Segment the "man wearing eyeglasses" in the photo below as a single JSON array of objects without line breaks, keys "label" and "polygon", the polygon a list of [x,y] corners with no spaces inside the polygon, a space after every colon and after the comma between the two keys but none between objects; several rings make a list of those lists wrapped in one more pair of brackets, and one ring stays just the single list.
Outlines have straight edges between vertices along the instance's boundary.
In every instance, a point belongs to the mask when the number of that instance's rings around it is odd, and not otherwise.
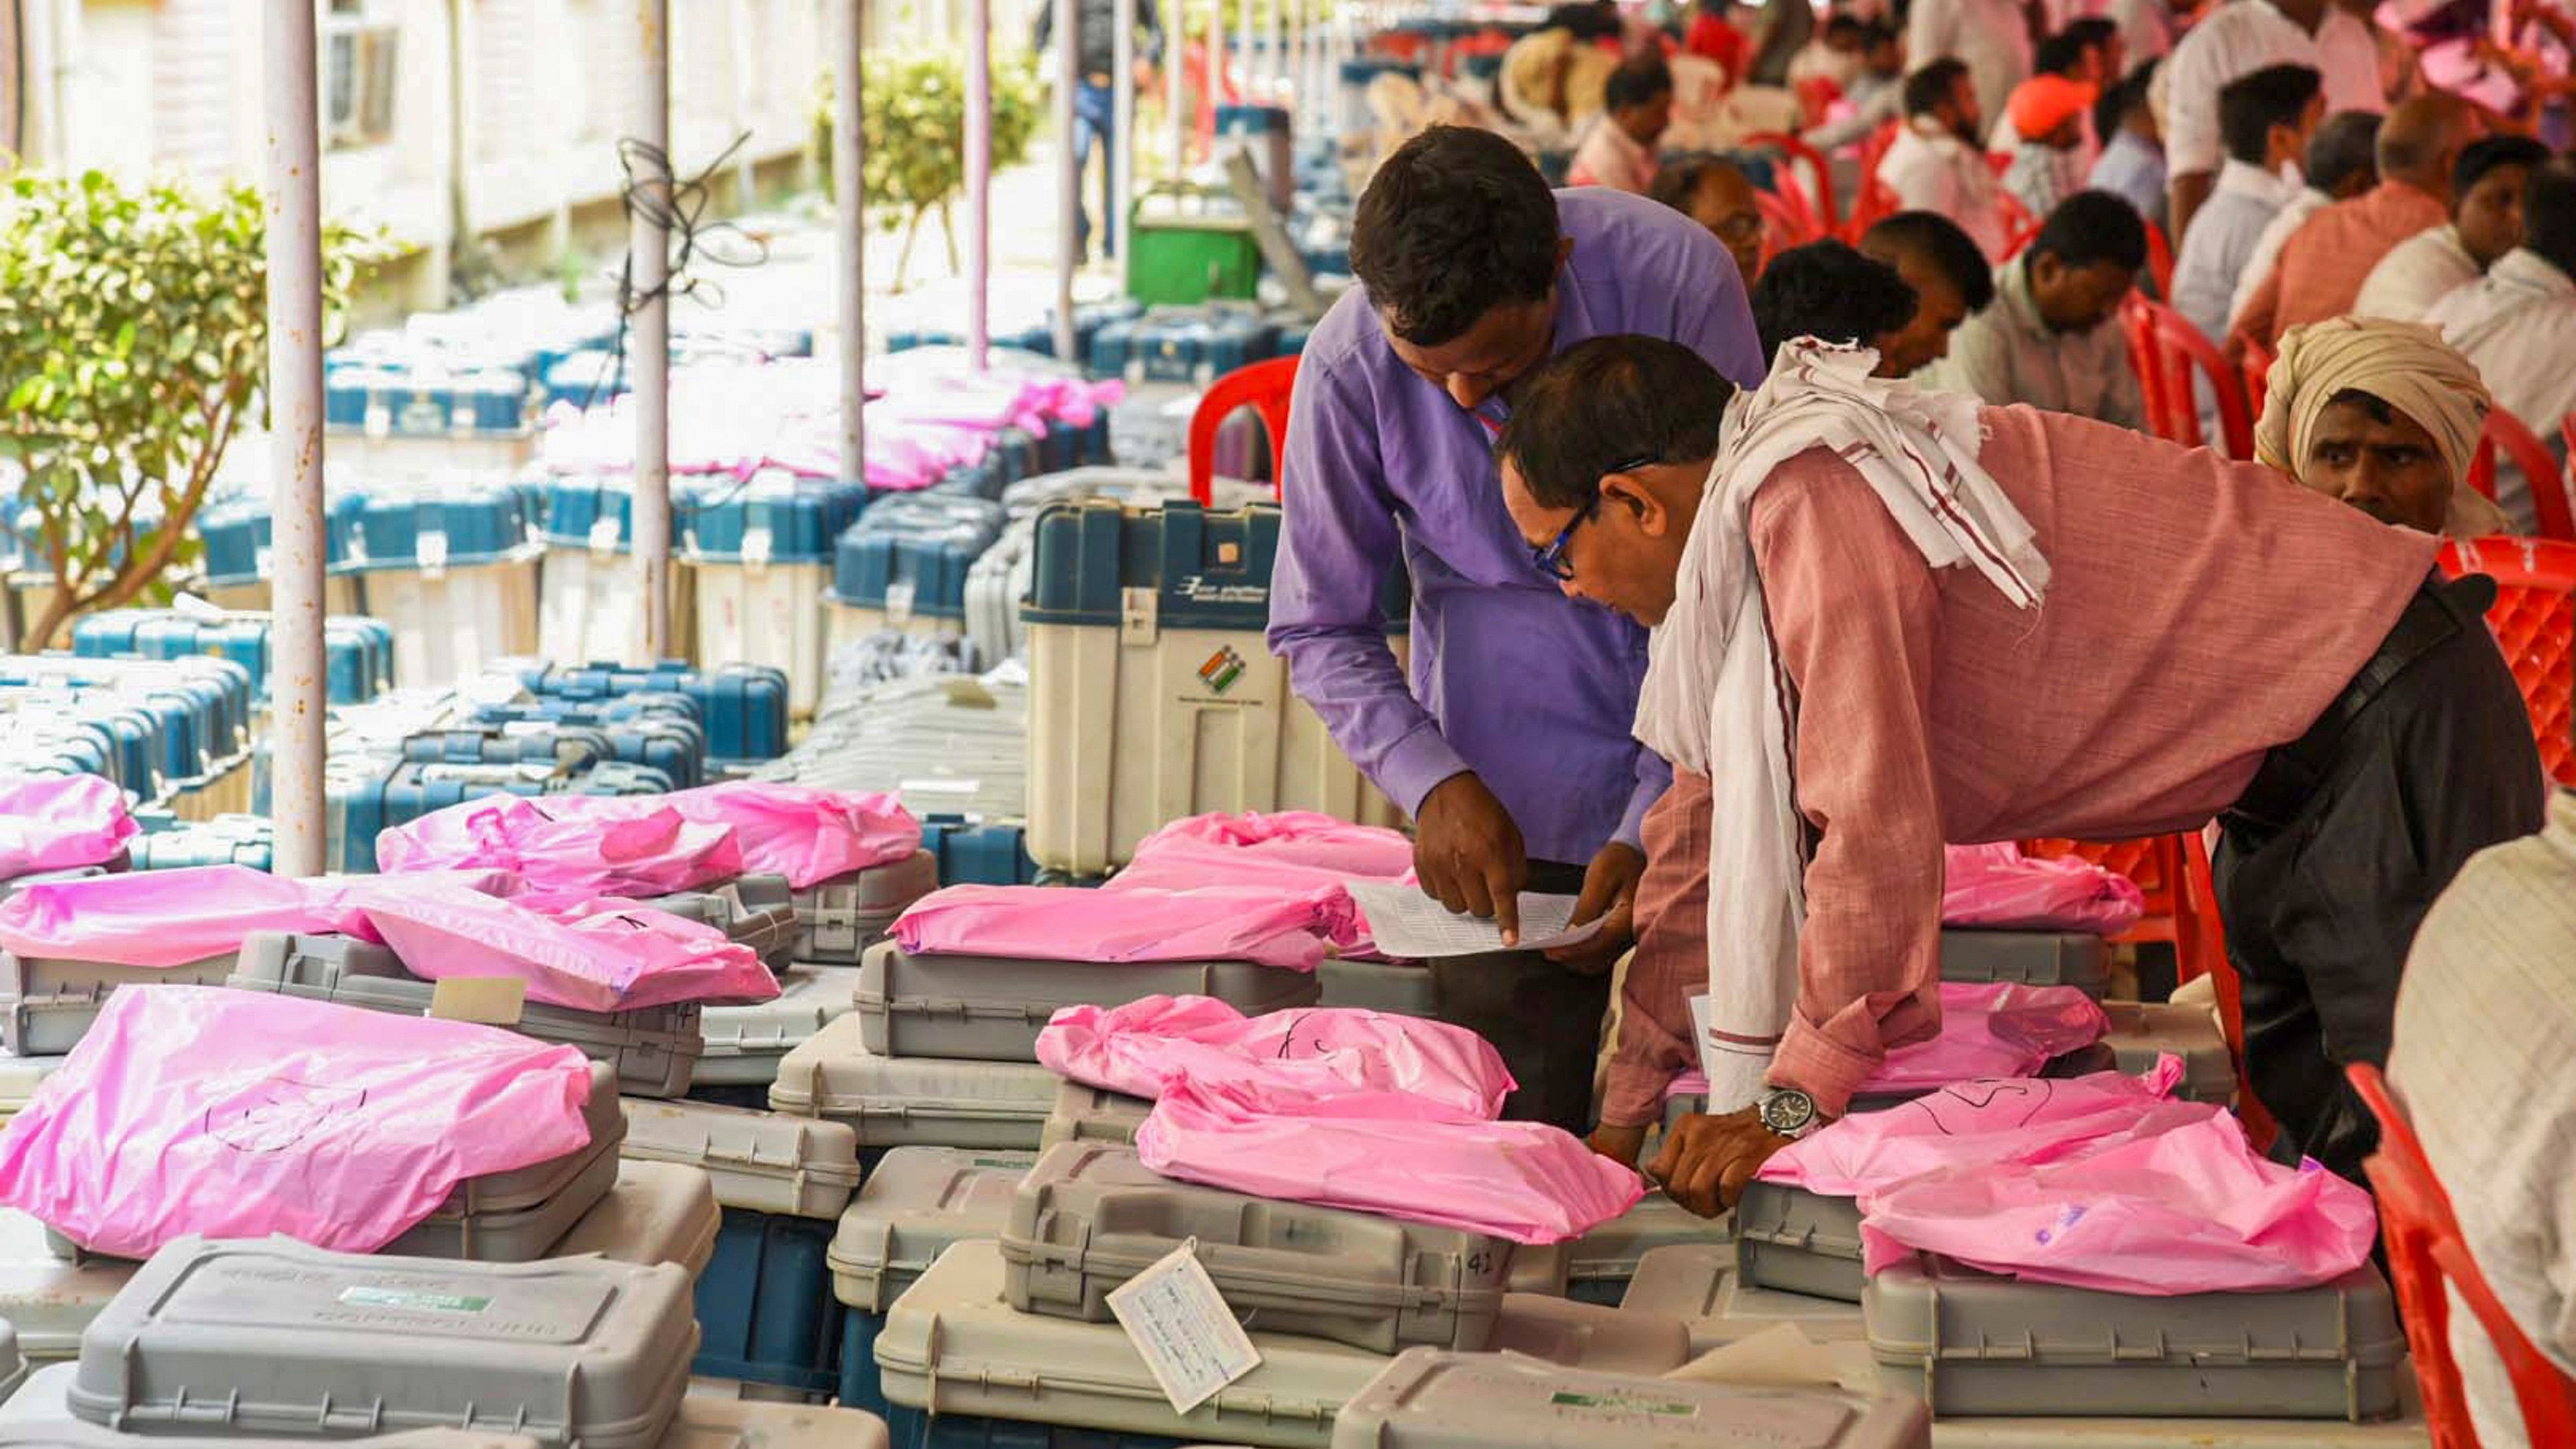
[{"label": "man wearing eyeglasses", "polygon": [[[1431,128],[1384,163],[1358,204],[1352,235],[1355,286],[1312,333],[1294,387],[1283,475],[1285,533],[1273,580],[1269,641],[1344,753],[1416,821],[1416,867],[1425,891],[1452,908],[1492,918],[1515,940],[1520,890],[1578,894],[1578,919],[1605,921],[1598,940],[1561,958],[1569,970],[1502,1012],[1533,1040],[1497,1043],[1527,1090],[1512,1111],[1582,1130],[1610,965],[1627,943],[1642,820],[1670,773],[1630,736],[1648,636],[1636,623],[1562,595],[1519,538],[1493,487],[1492,441],[1510,415],[1514,384],[1550,356],[1598,334],[1640,332],[1674,340],[1747,384],[1764,370],[1740,276],[1718,240],[1687,218],[1640,197],[1594,188],[1553,193],[1509,141],[1480,129]],[[1400,564],[1411,578],[1411,681],[1387,646],[1376,603],[1380,581]]]},{"label": "man wearing eyeglasses", "polygon": [[1685,1208],[1713,1215],[1779,1147],[1838,1115],[1895,1049],[1935,1035],[1944,844],[2052,836],[2115,840],[2222,825],[2214,884],[2242,987],[2249,1081],[2283,1128],[2283,1147],[2352,1177],[2377,1134],[2341,1078],[2346,1063],[2386,1061],[2400,967],[2422,913],[2472,852],[2539,828],[2544,788],[2530,720],[2480,612],[2493,585],[2433,574],[2437,541],[2327,501],[2273,471],[2066,415],[1915,390],[1865,376],[1873,355],[1801,339],[1784,346],[1763,389],[1742,399],[1699,359],[1655,338],[1595,338],[1530,379],[1499,445],[1501,493],[1525,544],[1556,561],[1566,588],[1657,628],[1655,667],[1640,695],[1639,736],[1710,781],[1707,1069],[1712,1113],[1681,1122],[1649,1169]]}]

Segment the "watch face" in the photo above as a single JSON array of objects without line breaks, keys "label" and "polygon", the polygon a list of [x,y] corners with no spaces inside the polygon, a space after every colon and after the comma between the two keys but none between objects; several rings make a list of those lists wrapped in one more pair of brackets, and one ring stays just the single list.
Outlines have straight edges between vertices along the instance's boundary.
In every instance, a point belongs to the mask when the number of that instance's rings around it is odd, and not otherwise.
[{"label": "watch face", "polygon": [[1783,1089],[1770,1094],[1762,1103],[1760,1115],[1765,1127],[1776,1134],[1791,1135],[1806,1127],[1815,1119],[1816,1111],[1813,1101],[1807,1094],[1791,1089]]}]

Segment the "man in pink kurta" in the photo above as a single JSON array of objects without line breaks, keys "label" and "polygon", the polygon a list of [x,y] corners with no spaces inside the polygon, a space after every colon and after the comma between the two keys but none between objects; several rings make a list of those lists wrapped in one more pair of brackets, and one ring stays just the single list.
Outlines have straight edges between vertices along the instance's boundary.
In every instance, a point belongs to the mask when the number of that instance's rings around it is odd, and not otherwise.
[{"label": "man in pink kurta", "polygon": [[[1796,811],[1807,833],[1797,998],[1765,1080],[1831,1119],[1892,1048],[1935,1035],[1944,845],[2032,837],[2129,838],[2223,824],[2219,901],[2242,976],[2253,1082],[2292,1146],[2353,1172],[2372,1135],[2339,1080],[2343,1062],[2384,1060],[2398,968],[2422,911],[2470,852],[2539,827],[2542,777],[2520,694],[2480,619],[2481,589],[2433,579],[2436,539],[2380,523],[2264,469],[2062,414],[1983,407],[1979,463],[2028,522],[2048,573],[2041,601],[2018,608],[1970,568],[1932,569],[1855,466],[1821,447],[1791,455],[1752,494],[1745,530],[1781,674]],[[1564,588],[1654,625],[1664,620],[1718,450],[1729,385],[1688,353],[1629,336],[1572,348],[1525,384],[1498,447],[1505,501],[1535,555]],[[1783,1140],[1737,1112],[1685,1125],[1655,1166],[1684,1203],[1713,1212]]]}]

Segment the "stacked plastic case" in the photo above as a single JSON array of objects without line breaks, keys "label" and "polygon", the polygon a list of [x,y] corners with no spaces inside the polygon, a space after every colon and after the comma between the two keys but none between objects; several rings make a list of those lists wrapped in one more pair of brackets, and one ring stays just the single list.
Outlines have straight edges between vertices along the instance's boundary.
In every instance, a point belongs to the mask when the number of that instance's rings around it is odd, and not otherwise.
[{"label": "stacked plastic case", "polygon": [[633,667],[607,663],[549,665],[542,661],[513,661],[506,671],[540,701],[611,703],[639,695],[679,694],[694,702],[706,745],[709,773],[739,769],[776,758],[787,751],[790,700],[789,681],[783,670],[763,665],[728,663],[697,669],[677,660]]},{"label": "stacked plastic case", "polygon": [[1313,973],[1238,961],[1184,961],[1074,962],[967,955],[907,954],[890,941],[871,949],[861,967],[856,1012],[866,1050],[878,1056],[1035,1063],[1038,1034],[1057,1010],[1078,1005],[1117,1006],[1149,996],[1205,996],[1224,1001],[1248,1015],[1317,1004],[1318,990]]},{"label": "stacked plastic case", "polygon": [[146,989],[161,985],[220,985],[234,972],[234,953],[163,967],[129,965],[109,962],[26,956],[0,950],[0,1043],[12,1057],[41,1057],[65,1054],[77,1046],[115,990]]},{"label": "stacked plastic case", "polygon": [[469,677],[497,658],[529,654],[538,647],[538,577],[542,545],[532,539],[523,497],[506,483],[461,483],[394,490],[370,490],[360,529],[361,550],[355,561],[368,611],[386,623],[394,633],[395,674],[400,679],[443,683]]},{"label": "stacked plastic case", "polygon": [[703,1044],[692,1080],[698,1085],[751,1086],[764,1089],[776,1080],[783,1058],[854,1008],[857,967],[792,963],[776,969],[781,994],[769,1002],[743,1006],[709,1006],[703,1011],[700,1024]]},{"label": "stacked plastic case", "polygon": [[874,1348],[889,1310],[953,1244],[970,1239],[998,1239],[1008,1227],[1018,1184],[1037,1161],[1035,1153],[912,1146],[891,1149],[879,1160],[841,1218],[828,1252],[835,1299],[843,1306],[840,1400],[845,1406],[885,1412]]},{"label": "stacked plastic case", "polygon": [[854,965],[882,940],[905,909],[944,883],[938,853],[926,848],[900,860],[825,879],[794,893],[793,903],[797,932],[793,955],[800,961]]},{"label": "stacked plastic case", "polygon": [[876,502],[837,541],[833,585],[825,599],[831,622],[827,638],[833,647],[887,627],[923,633],[957,635],[966,632],[968,578],[973,565],[1001,534],[1004,506],[992,500],[958,493],[927,492],[895,495]]},{"label": "stacked plastic case", "polygon": [[793,894],[784,876],[752,874],[701,889],[644,899],[641,904],[724,930],[735,942],[751,946],[765,964],[780,968],[797,952],[801,928]]},{"label": "stacked plastic case", "polygon": [[799,715],[810,714],[819,700],[825,661],[823,599],[832,572],[834,543],[865,507],[868,493],[862,484],[821,482],[763,475],[736,487],[702,489],[680,524],[683,556],[694,572],[700,657],[708,661],[745,662],[783,670],[790,686],[789,707]]},{"label": "stacked plastic case", "polygon": [[1338,1413],[1331,1449],[1550,1449],[1576,1443],[1596,1449],[1664,1449],[1667,1445],[1757,1446],[1769,1449],[1932,1449],[1933,1418],[1923,1404],[1896,1398],[1863,1399],[1830,1390],[1745,1387],[1592,1373],[1527,1360],[1422,1348],[1399,1356]]},{"label": "stacked plastic case", "polygon": [[[632,554],[632,491],[624,473],[611,478],[592,475],[550,477],[545,482],[545,509],[541,535],[545,550],[538,627],[539,648],[548,659],[640,663],[645,661],[644,605],[640,575]],[[675,621],[694,621],[688,572],[674,569],[671,614]],[[685,514],[696,491],[692,481],[672,479],[673,508]]]}]

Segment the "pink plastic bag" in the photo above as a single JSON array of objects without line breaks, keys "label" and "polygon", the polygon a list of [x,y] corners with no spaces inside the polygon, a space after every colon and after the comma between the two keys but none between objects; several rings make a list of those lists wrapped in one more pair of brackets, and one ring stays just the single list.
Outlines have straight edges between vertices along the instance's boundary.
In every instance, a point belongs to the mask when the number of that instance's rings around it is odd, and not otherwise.
[{"label": "pink plastic bag", "polygon": [[1633,1207],[1645,1190],[1638,1176],[1558,1128],[1527,1122],[1433,1122],[1334,1115],[1339,1098],[1314,1103],[1309,1116],[1257,1116],[1237,1112],[1183,1083],[1164,1094],[1137,1135],[1137,1149],[1146,1168],[1166,1176],[1276,1199],[1299,1201],[1501,1236],[1525,1244],[1550,1244],[1579,1236]]},{"label": "pink plastic bag", "polygon": [[1325,1098],[1335,1099],[1335,1116],[1428,1121],[1485,1121],[1494,1119],[1515,1082],[1496,1050],[1475,1033],[1449,1024],[1357,1009],[1287,1010],[1251,1017],[1214,998],[1156,996],[1117,1007],[1076,1006],[1059,1010],[1038,1037],[1037,1058],[1054,1072],[1092,1086],[1153,1099],[1182,1082],[1245,1113],[1297,1115]]},{"label": "pink plastic bag", "polygon": [[98,1252],[140,1259],[185,1234],[234,1239],[285,1233],[322,1248],[363,1253],[379,1249],[430,1215],[462,1179],[521,1168],[583,1148],[590,1067],[577,1050],[470,1023],[387,1015],[267,993],[176,986],[114,992],[77,1048],[0,1136],[0,1199]]},{"label": "pink plastic bag", "polygon": [[2374,1206],[2367,1192],[2310,1162],[2292,1170],[2256,1156],[2233,1115],[2215,1110],[2191,1118],[2162,1113],[2047,1162],[2022,1161],[1913,1179],[1860,1197],[1865,1263],[1874,1272],[1916,1250],[1943,1253],[1980,1268],[2042,1282],[2137,1295],[2275,1291],[2315,1286],[2352,1270],[2368,1258],[2378,1230]]},{"label": "pink plastic bag", "polygon": [[1933,1040],[1890,1051],[1861,1093],[1887,1093],[1935,1088],[1977,1079],[2027,1077],[2039,1072],[2051,1059],[2095,1044],[2110,1030],[2102,1008],[2074,987],[1942,982],[1939,987],[1942,1010],[1942,1030]]},{"label": "pink plastic bag", "polygon": [[372,942],[379,939],[365,921],[361,905],[369,885],[344,879],[296,880],[231,864],[160,871],[126,873],[27,885],[0,905],[0,947],[19,955],[151,967],[175,966],[236,951],[247,934],[260,931],[356,934]]},{"label": "pink plastic bag", "polygon": [[63,777],[0,777],[0,881],[38,872],[100,864],[114,859],[138,828],[128,812],[122,789],[102,777],[86,774]]},{"label": "pink plastic bag", "polygon": [[551,909],[604,897],[634,898],[666,894],[735,878],[744,872],[742,851],[731,828],[694,822],[666,805],[626,815],[564,818],[559,801],[506,796],[470,801],[378,835],[378,868],[388,876],[426,870],[492,869],[510,872],[522,882],[513,897],[536,909]]},{"label": "pink plastic bag", "polygon": [[1955,1085],[1886,1110],[1848,1116],[1771,1156],[1755,1174],[1761,1180],[1797,1186],[1827,1196],[1853,1197],[1919,1176],[1953,1170],[1975,1170],[2013,1161],[2045,1161],[2146,1120],[2186,1121],[2224,1110],[2216,1105],[2169,1100],[2183,1073],[2181,1059],[2166,1055],[2142,1078],[2107,1072],[2075,1078],[1969,1082]]},{"label": "pink plastic bag", "polygon": [[1164,855],[1196,860],[1227,857],[1260,864],[1290,865],[1377,880],[1395,880],[1409,875],[1413,865],[1413,843],[1398,830],[1357,825],[1315,812],[1294,812],[1203,815],[1173,822],[1140,842],[1133,852],[1134,862],[1143,863]]},{"label": "pink plastic bag", "polygon": [[906,859],[920,850],[920,823],[890,794],[859,794],[784,783],[736,781],[651,797],[549,797],[544,803],[559,819],[592,821],[625,818],[666,808],[699,825],[730,827],[740,850],[741,872],[784,875],[798,890],[852,872]]},{"label": "pink plastic bag", "polygon": [[776,998],[779,984],[751,947],[734,942],[716,927],[621,901],[600,899],[545,913],[512,900],[461,892],[387,890],[367,899],[367,918],[409,971],[427,979],[504,976],[526,981],[528,1001],[589,1011],[616,1012],[687,1002],[754,1003]]},{"label": "pink plastic bag", "polygon": [[1191,890],[1073,890],[1035,887],[955,886],[926,895],[897,920],[893,933],[901,949],[910,954],[970,954],[1079,962],[1241,960],[1311,972],[1330,946],[1346,945],[1357,937],[1356,915],[1346,892],[1336,888],[1297,893],[1254,887],[1213,887]]},{"label": "pink plastic bag", "polygon": [[2114,936],[2135,926],[2144,913],[2144,893],[2127,877],[2076,858],[2037,859],[2024,856],[2017,844],[2007,843],[1947,847],[1943,924],[1957,927],[2075,931]]}]

